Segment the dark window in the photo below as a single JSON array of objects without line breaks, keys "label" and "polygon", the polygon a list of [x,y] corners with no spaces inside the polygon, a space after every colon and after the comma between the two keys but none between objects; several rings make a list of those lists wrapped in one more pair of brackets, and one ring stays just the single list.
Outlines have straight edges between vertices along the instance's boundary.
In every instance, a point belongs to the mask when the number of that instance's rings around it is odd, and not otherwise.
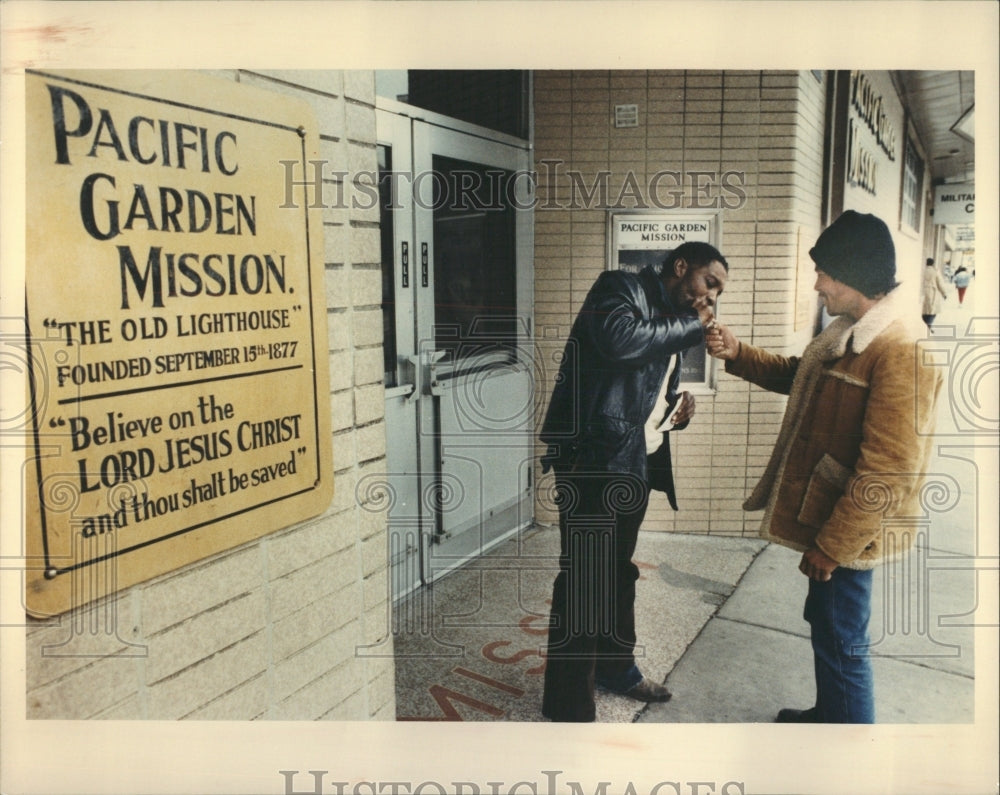
[{"label": "dark window", "polygon": [[921,225],[922,201],[922,191],[924,171],[924,162],[920,157],[911,139],[907,138],[904,155],[904,162],[901,219],[902,223],[914,230],[919,232]]},{"label": "dark window", "polygon": [[505,359],[512,358],[516,336],[516,211],[503,197],[513,192],[511,172],[451,158],[435,156],[433,160],[434,174],[434,257],[435,333],[437,349],[450,352],[449,360],[454,362],[498,354]]},{"label": "dark window", "polygon": [[454,118],[524,139],[528,139],[527,88],[527,72],[516,70],[408,70],[408,94],[404,100],[410,104]]}]

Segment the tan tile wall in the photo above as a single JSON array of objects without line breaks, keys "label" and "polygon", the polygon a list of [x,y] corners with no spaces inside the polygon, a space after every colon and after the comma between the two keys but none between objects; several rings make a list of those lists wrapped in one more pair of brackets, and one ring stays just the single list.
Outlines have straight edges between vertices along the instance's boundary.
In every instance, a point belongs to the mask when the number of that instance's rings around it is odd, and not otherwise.
[{"label": "tan tile wall", "polygon": [[[385,515],[358,505],[354,485],[367,474],[384,472],[385,441],[382,392],[380,258],[377,211],[329,207],[325,211],[325,274],[328,308],[335,493],[331,506],[322,516],[124,592],[55,621],[31,623],[27,630],[27,709],[30,718],[367,720],[394,720],[394,675],[389,632]],[[374,77],[372,72],[214,72],[216,76],[307,99],[319,120],[326,171],[376,171]],[[328,179],[324,196],[333,204],[336,178]],[[353,186],[342,185],[349,203]]]},{"label": "tan tile wall", "polygon": [[[730,264],[730,280],[719,312],[740,337],[785,353],[799,353],[812,334],[809,327],[795,331],[793,311],[800,240],[812,242],[820,230],[825,87],[808,72],[551,71],[535,73],[535,162],[540,175],[535,223],[535,304],[537,336],[544,379],[538,404],[543,413],[550,392],[557,356],[583,298],[606,263],[606,208],[625,190],[623,207],[635,207],[633,184],[647,203],[649,178],[659,171],[743,172],[746,200],[741,207],[723,211],[721,249]],[[673,513],[661,494],[654,494],[644,529],[742,535],[755,535],[760,515],[745,513],[740,505],[766,464],[779,426],[785,401],[720,372],[715,395],[698,397],[696,418],[673,444],[680,510]],[[607,202],[599,206],[563,209],[573,198],[569,179],[548,161],[558,161],[562,171],[579,170],[585,187],[593,185],[599,171],[610,171]],[[541,522],[555,522],[550,478],[539,475],[538,517]],[[638,104],[640,127],[615,130],[613,122],[615,104]],[[685,182],[685,207],[694,200],[689,182]],[[667,201],[667,183],[661,184],[660,199]]]}]

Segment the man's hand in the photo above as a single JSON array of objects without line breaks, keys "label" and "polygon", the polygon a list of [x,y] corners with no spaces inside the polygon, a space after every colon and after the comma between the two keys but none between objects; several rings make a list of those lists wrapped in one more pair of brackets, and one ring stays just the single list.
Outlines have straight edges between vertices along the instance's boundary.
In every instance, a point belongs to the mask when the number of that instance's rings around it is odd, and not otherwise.
[{"label": "man's hand", "polygon": [[706,331],[714,326],[716,322],[713,308],[709,305],[707,301],[699,300],[692,303],[692,308],[696,311],[701,322]]},{"label": "man's hand", "polygon": [[740,342],[730,329],[726,326],[717,323],[706,332],[706,349],[709,355],[719,359],[728,360],[735,359],[740,349]]},{"label": "man's hand", "polygon": [[833,571],[840,565],[817,547],[812,547],[804,552],[799,565],[800,571],[811,579],[820,582],[830,581]]},{"label": "man's hand", "polygon": [[685,391],[681,393],[679,405],[672,419],[672,424],[675,426],[683,424],[690,420],[694,416],[695,410],[695,398],[689,392]]}]

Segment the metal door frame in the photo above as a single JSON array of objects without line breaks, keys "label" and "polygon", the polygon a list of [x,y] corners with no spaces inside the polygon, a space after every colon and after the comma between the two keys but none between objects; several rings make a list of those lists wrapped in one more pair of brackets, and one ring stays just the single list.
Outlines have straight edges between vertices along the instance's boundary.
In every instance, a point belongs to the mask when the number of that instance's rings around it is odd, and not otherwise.
[{"label": "metal door frame", "polygon": [[[438,368],[432,346],[418,344],[420,340],[433,340],[434,304],[433,213],[414,200],[413,182],[416,176],[432,168],[435,154],[528,174],[531,165],[529,145],[525,141],[390,100],[377,99],[377,142],[392,148],[392,172],[408,172],[411,180],[396,180],[398,191],[393,218],[394,277],[396,301],[397,386],[386,389],[386,410],[388,490],[403,515],[403,526],[394,525],[390,507],[390,556],[398,562],[416,538],[420,566],[394,572],[392,597],[394,602],[476,556],[531,521],[533,510],[528,509],[528,522],[521,522],[446,568],[429,566],[431,544],[441,539],[440,518],[428,508],[428,499],[443,475],[437,445],[427,442],[435,437],[437,417],[434,401],[439,400],[438,376],[448,376]],[[524,316],[524,327],[518,331],[518,345],[527,350],[533,330],[533,232],[531,218],[517,217],[515,228],[516,298],[518,316]],[[534,187],[527,177],[519,181],[517,203],[530,207]],[[393,467],[399,460],[417,460],[416,473]],[[400,421],[411,423],[405,438],[396,438],[400,431],[389,426]],[[520,498],[532,506],[531,473],[527,471],[528,496]],[[532,449],[533,429],[525,438],[525,450]],[[419,515],[413,514],[413,497],[417,497]],[[401,509],[398,502],[405,495],[408,504]]]}]

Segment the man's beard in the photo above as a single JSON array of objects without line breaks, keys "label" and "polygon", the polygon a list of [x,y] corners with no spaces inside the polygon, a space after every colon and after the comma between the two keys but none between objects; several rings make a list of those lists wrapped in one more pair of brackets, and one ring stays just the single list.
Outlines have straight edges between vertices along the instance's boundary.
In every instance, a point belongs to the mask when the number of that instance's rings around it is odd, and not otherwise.
[{"label": "man's beard", "polygon": [[683,311],[696,314],[695,304],[697,299],[693,296],[684,288],[683,283],[677,285],[672,296],[674,304]]}]

